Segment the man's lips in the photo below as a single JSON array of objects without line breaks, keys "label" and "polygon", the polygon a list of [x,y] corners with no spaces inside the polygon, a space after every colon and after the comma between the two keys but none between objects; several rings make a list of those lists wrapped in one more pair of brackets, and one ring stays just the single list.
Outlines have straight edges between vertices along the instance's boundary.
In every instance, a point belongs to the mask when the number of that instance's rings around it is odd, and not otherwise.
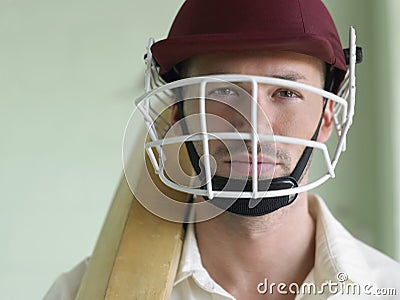
[{"label": "man's lips", "polygon": [[[238,175],[247,176],[252,176],[252,172],[253,164],[252,157],[248,155],[232,155],[231,160],[227,160],[223,162],[229,164],[233,173]],[[271,177],[273,175],[276,164],[274,160],[272,159],[261,156],[257,156],[257,176],[267,177]]]}]

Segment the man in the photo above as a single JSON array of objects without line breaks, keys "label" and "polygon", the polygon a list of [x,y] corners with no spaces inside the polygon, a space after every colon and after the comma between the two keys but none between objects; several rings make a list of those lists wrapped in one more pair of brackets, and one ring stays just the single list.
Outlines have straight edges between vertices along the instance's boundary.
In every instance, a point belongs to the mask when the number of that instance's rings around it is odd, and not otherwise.
[{"label": "man", "polygon": [[[137,103],[145,116],[152,141],[145,146],[153,152],[152,162],[164,183],[175,189],[195,195],[191,217],[179,220],[193,223],[188,228],[171,299],[295,299],[297,293],[307,299],[343,299],[357,295],[387,295],[387,288],[400,293],[399,264],[352,237],[331,215],[322,199],[306,192],[331,177],[343,147],[347,131],[351,124],[354,105],[354,67],[356,52],[353,44],[346,59],[332,18],[320,0],[269,0],[235,1],[187,0],[176,17],[167,39],[155,43],[148,54],[149,70],[153,75],[147,86],[154,86],[162,80],[176,84],[163,86]],[[176,158],[170,157],[174,146],[186,146],[194,172],[191,176],[176,175]],[[83,266],[58,281],[75,282],[73,287],[62,289],[57,282],[47,296],[49,300],[69,294],[73,298]],[[328,172],[310,183],[309,166],[313,151],[322,151]],[[331,159],[324,145],[334,128],[339,134],[338,144]],[[305,293],[300,287],[308,284],[316,288]],[[171,115],[170,120],[163,118],[168,109]],[[344,81],[348,70],[350,83]],[[348,90],[349,102],[343,100]],[[344,290],[349,286],[357,290]]]}]

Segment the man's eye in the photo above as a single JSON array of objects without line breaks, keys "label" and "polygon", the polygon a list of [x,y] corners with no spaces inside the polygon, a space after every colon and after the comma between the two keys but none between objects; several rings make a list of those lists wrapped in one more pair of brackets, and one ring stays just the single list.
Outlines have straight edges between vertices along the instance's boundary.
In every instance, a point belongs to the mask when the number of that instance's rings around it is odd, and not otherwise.
[{"label": "man's eye", "polygon": [[294,99],[297,98],[301,99],[303,97],[297,93],[293,91],[289,90],[279,90],[273,95],[275,96],[283,98],[290,98]]},{"label": "man's eye", "polygon": [[211,96],[222,97],[239,96],[239,93],[235,90],[231,88],[227,87],[222,87],[224,88],[219,88],[211,91],[209,94]]}]

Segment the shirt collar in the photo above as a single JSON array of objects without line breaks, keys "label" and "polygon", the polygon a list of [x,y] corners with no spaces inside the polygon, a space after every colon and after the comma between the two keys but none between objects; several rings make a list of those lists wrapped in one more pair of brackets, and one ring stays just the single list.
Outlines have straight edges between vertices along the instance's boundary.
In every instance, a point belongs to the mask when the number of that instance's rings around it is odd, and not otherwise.
[{"label": "shirt collar", "polygon": [[368,268],[367,262],[361,252],[356,240],[333,216],[322,199],[319,196],[309,195],[309,210],[315,221],[316,229],[315,261],[313,271],[313,275],[316,285],[320,286],[325,282],[329,281],[339,283],[352,284],[350,283],[366,284],[375,284],[375,280],[371,273],[365,272]]},{"label": "shirt collar", "polygon": [[180,262],[178,268],[178,270],[174,285],[178,284],[180,282],[190,276],[196,271],[201,271],[205,268],[202,266],[200,254],[197,244],[197,241],[195,235],[194,224],[188,224],[186,231],[184,242],[182,250]]},{"label": "shirt collar", "polygon": [[178,284],[191,276],[198,286],[210,293],[215,293],[225,297],[227,299],[233,299],[232,296],[214,281],[209,274],[202,264],[200,253],[197,243],[194,226],[193,224],[189,224],[187,227],[185,238],[180,261],[178,268],[177,274],[175,279],[174,286],[178,285]]}]

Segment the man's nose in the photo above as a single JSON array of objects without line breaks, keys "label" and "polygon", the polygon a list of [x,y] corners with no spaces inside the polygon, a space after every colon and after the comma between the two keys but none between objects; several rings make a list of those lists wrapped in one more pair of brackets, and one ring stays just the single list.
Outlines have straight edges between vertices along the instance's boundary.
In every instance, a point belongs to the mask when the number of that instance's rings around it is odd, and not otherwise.
[{"label": "man's nose", "polygon": [[273,127],[274,110],[273,105],[270,98],[268,94],[264,89],[260,88],[257,97],[257,102],[256,100],[257,108],[257,132],[260,134],[272,134],[273,132],[272,125]]},{"label": "man's nose", "polygon": [[237,113],[240,117],[236,119],[236,126],[237,130],[247,132],[252,132],[253,128],[256,129],[258,134],[272,134],[273,107],[270,99],[266,90],[261,87],[258,87],[257,92],[253,93],[251,90],[247,90],[246,97],[244,97],[237,109]]}]

